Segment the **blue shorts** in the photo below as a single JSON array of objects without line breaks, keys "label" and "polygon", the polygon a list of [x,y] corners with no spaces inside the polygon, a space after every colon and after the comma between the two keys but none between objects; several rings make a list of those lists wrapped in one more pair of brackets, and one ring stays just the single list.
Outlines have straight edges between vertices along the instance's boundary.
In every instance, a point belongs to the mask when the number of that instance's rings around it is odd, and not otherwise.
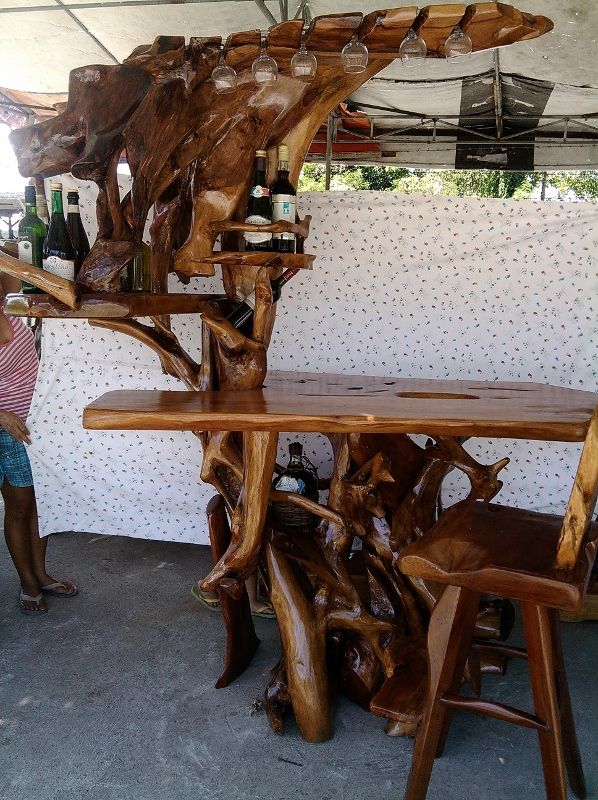
[{"label": "blue shorts", "polygon": [[29,459],[24,445],[7,432],[0,428],[0,485],[4,485],[5,479],[12,487],[28,487],[33,486],[33,478]]}]

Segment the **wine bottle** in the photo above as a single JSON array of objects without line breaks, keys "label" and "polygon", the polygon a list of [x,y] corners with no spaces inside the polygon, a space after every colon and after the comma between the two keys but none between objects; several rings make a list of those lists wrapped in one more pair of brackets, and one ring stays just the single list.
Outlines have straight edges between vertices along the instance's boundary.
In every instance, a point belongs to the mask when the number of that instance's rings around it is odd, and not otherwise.
[{"label": "wine bottle", "polygon": [[[255,306],[255,290],[227,316],[227,320],[235,327],[247,336],[251,335],[253,315]],[[289,268],[278,278],[271,281],[273,301],[277,302],[281,295],[281,288],[300,270],[297,268]]]},{"label": "wine bottle", "polygon": [[46,226],[46,232],[49,225],[49,221],[48,204],[45,192],[44,179],[38,176],[37,178],[30,178],[30,185],[35,186],[36,196],[36,205],[37,215]]},{"label": "wine bottle", "polygon": [[72,189],[67,191],[67,228],[75,253],[75,277],[77,276],[84,260],[90,250],[89,242],[81,218],[79,208],[79,195],[77,189]]},{"label": "wine bottle", "polygon": [[[276,180],[270,187],[273,213],[272,212],[272,222],[286,221],[296,223],[296,190],[289,180],[289,149],[284,143],[278,146],[278,168]],[[296,249],[296,236],[292,233],[273,234],[273,250],[280,252],[287,252],[294,253]]]},{"label": "wine bottle", "polygon": [[120,292],[151,292],[150,249],[146,243],[142,242],[136,254],[125,266],[121,272],[120,277]]},{"label": "wine bottle", "polygon": [[[253,185],[250,189],[245,222],[252,224],[270,224],[272,220],[272,204],[270,190],[266,184],[266,165],[267,151],[257,150],[255,161],[255,173]],[[260,251],[272,249],[272,234],[267,232],[244,232],[245,250]]]},{"label": "wine bottle", "polygon": [[[18,258],[22,261],[36,267],[42,268],[42,255],[44,240],[46,236],[46,225],[38,216],[36,210],[36,191],[34,185],[26,185],[25,190],[25,214],[19,224],[17,236]],[[22,281],[21,291],[25,293],[39,293],[42,291],[31,284]]]},{"label": "wine bottle", "polygon": [[49,272],[72,281],[75,276],[75,252],[69,236],[63,212],[62,183],[51,183],[52,205],[52,214],[43,249],[43,268]]},{"label": "wine bottle", "polygon": [[[313,464],[303,455],[303,448],[300,442],[294,442],[289,445],[289,461],[286,468],[279,477],[274,480],[273,485],[274,490],[296,493],[304,496],[316,502],[319,500],[317,471]],[[317,517],[296,506],[286,503],[274,503],[272,508],[275,521],[283,528],[310,528],[317,522]]]}]

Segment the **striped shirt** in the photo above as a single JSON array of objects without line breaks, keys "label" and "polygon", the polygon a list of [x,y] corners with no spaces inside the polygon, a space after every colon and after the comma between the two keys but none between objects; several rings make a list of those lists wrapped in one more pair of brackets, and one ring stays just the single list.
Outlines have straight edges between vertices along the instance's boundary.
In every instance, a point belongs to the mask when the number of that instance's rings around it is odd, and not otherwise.
[{"label": "striped shirt", "polygon": [[12,338],[4,344],[0,344],[0,410],[13,412],[25,420],[29,412],[36,381],[39,364],[32,333],[29,329],[20,319],[13,317],[6,317],[12,330]]}]

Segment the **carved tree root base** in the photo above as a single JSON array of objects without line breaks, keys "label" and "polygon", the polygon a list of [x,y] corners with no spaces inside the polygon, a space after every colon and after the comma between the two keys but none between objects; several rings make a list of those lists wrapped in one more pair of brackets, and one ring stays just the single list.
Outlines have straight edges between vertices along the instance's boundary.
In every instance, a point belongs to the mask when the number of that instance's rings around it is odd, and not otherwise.
[{"label": "carved tree root base", "polygon": [[[220,605],[227,633],[226,653],[224,670],[215,685],[217,689],[226,687],[237,677],[242,674],[251,662],[260,642],[255,632],[248,595],[244,587],[240,599],[234,599],[227,593],[222,590],[218,590]],[[219,494],[211,499],[207,507],[207,513],[212,555],[215,562],[223,555],[230,543],[231,535],[224,500]]]}]

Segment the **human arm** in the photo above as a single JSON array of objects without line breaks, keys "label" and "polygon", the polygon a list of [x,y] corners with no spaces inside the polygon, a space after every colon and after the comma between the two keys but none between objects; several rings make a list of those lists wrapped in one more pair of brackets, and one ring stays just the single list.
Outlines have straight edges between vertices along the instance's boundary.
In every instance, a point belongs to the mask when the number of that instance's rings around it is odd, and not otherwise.
[{"label": "human arm", "polygon": [[8,433],[20,442],[24,444],[30,444],[29,431],[23,419],[13,412],[5,411],[0,411],[0,426]]}]

